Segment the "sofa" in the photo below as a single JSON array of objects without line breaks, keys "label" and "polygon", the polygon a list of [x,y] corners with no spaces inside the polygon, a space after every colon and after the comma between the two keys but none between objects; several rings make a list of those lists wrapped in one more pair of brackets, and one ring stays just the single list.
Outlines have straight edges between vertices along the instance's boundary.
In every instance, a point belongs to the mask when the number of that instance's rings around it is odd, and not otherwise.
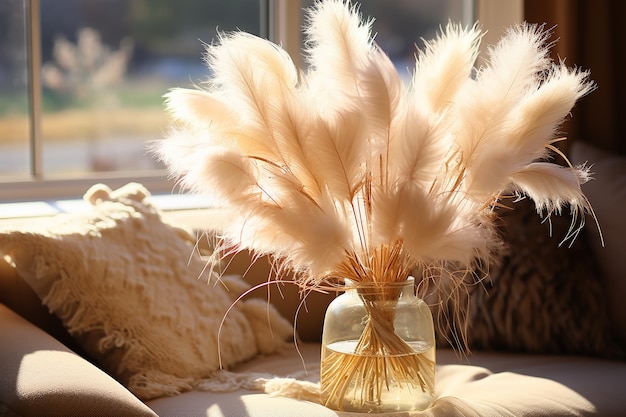
[{"label": "sofa", "polygon": [[[354,414],[330,410],[318,402],[320,339],[324,310],[335,294],[302,294],[292,284],[267,284],[272,272],[269,261],[242,253],[218,261],[213,257],[210,224],[221,221],[219,209],[162,212],[150,202],[150,193],[136,183],[116,191],[99,184],[85,195],[89,201],[83,213],[66,213],[55,217],[0,222],[0,412],[0,416],[71,416],[250,417],[345,416]],[[438,335],[435,402],[428,410],[386,415],[403,416],[626,416],[626,303],[626,279],[621,269],[626,228],[622,207],[626,205],[626,160],[582,143],[575,143],[569,154],[573,164],[590,163],[595,179],[584,185],[601,229],[597,228],[592,216],[573,244],[563,241],[557,218],[551,225],[532,216],[515,216],[506,236],[512,245],[488,277],[468,290],[468,352],[454,347],[454,335],[441,325]],[[437,317],[446,306],[433,309]]]}]

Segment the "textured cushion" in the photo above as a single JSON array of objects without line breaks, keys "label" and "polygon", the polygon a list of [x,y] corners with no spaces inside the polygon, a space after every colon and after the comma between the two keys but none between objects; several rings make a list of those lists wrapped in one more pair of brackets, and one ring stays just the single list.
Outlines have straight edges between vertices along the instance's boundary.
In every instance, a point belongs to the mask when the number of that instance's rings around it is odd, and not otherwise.
[{"label": "textured cushion", "polygon": [[[505,417],[623,416],[623,382],[626,377],[626,363],[574,356],[527,355],[483,352],[470,355],[468,360],[460,360],[451,349],[440,349],[437,354],[436,399],[432,408],[422,412],[388,413],[385,417]],[[293,390],[294,398],[280,397],[243,390],[222,394],[190,392],[174,398],[160,398],[146,403],[161,417],[226,417],[237,416],[260,417],[349,417],[355,417],[359,414],[332,411],[316,403],[313,392],[302,400],[295,399],[301,392]],[[253,361],[236,368],[241,372],[270,372],[285,376],[296,376],[298,380],[316,383],[319,379],[320,344],[305,344],[300,346],[303,360],[293,348],[289,357],[271,357]]]},{"label": "textured cushion", "polygon": [[98,368],[71,351],[49,335],[0,303],[0,405],[0,415],[5,416],[61,417],[110,416],[157,416],[151,410],[125,388]]},{"label": "textured cushion", "polygon": [[[470,306],[467,313],[467,346],[472,350],[494,350],[522,352],[562,354],[581,354],[612,358],[625,358],[624,350],[617,341],[609,323],[604,282],[592,246],[593,239],[599,241],[596,225],[588,222],[585,226],[591,233],[579,233],[575,239],[564,240],[570,231],[572,219],[568,209],[561,215],[554,215],[546,221],[537,213],[533,201],[525,199],[517,202],[503,201],[509,206],[498,208],[499,224],[504,244],[486,276],[477,284],[469,284],[467,292],[461,294],[461,304]],[[433,308],[441,320],[438,336],[438,346],[448,345],[448,340],[456,341],[454,332],[447,327],[448,318],[454,314],[454,307],[448,306],[439,312],[437,303]]]},{"label": "textured cushion", "polygon": [[[502,231],[506,246],[497,263],[491,269],[488,277],[472,289],[471,296],[468,336],[470,349],[492,349],[538,353],[581,354],[614,358],[622,355],[612,334],[608,319],[602,273],[599,269],[590,244],[591,234],[580,233],[574,241],[563,242],[573,221],[568,211],[561,216],[553,215],[549,221],[544,221],[536,212],[532,201],[524,200],[512,204],[513,210],[501,209]],[[584,226],[597,232],[594,223]]]},{"label": "textured cushion", "polygon": [[20,230],[0,232],[0,253],[4,253],[22,277],[30,284],[50,310],[56,314],[89,355],[142,399],[175,394],[191,389],[213,375],[221,365],[228,367],[262,353],[271,353],[281,348],[292,335],[291,325],[262,300],[239,301],[222,321],[234,301],[249,286],[238,277],[224,277],[220,280],[211,273],[211,266],[194,251],[195,238],[185,231],[162,222],[159,211],[151,205],[149,192],[137,184],[130,184],[114,192],[101,185],[93,186],[85,197],[93,206],[84,213],[60,215],[48,222]]},{"label": "textured cushion", "polygon": [[626,157],[613,155],[587,144],[575,142],[571,150],[571,158],[573,163],[579,164],[587,162],[591,167],[594,179],[582,187],[588,197],[596,213],[603,234],[605,246],[603,248],[596,232],[592,227],[588,231],[592,236],[592,247],[595,254],[600,261],[603,274],[611,322],[624,347],[626,347],[626,274],[624,270],[624,256],[626,244],[626,216],[624,212],[626,205]]}]

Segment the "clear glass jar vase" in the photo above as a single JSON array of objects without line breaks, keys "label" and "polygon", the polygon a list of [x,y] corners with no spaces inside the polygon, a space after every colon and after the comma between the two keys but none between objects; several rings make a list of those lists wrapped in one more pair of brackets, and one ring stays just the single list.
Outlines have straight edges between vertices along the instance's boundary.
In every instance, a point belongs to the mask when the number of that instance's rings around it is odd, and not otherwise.
[{"label": "clear glass jar vase", "polygon": [[331,302],[326,313],[323,328],[320,383],[323,405],[336,410],[372,413],[421,410],[428,408],[433,401],[435,376],[435,344],[433,320],[430,310],[424,301],[415,296],[414,278],[410,278],[404,282],[392,283],[353,283],[347,280],[344,293]]}]

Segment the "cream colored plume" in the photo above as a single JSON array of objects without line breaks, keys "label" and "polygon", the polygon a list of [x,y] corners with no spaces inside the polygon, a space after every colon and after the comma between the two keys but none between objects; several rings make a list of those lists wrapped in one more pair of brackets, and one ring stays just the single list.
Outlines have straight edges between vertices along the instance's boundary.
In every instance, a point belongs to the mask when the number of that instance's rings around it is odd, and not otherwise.
[{"label": "cream colored plume", "polygon": [[[362,20],[355,6],[339,0],[318,1],[309,11],[306,29],[309,70],[300,73],[284,50],[268,41],[242,32],[223,34],[215,45],[207,45],[206,60],[211,76],[203,88],[175,89],[167,94],[167,107],[176,122],[167,138],[156,146],[158,153],[185,187],[215,197],[232,211],[232,221],[219,226],[225,247],[272,255],[283,271],[292,270],[303,286],[331,284],[347,278],[357,281],[401,281],[417,265],[471,269],[487,263],[499,241],[494,225],[494,208],[504,195],[529,196],[546,216],[568,207],[576,216],[591,209],[579,186],[588,178],[585,167],[557,166],[549,161],[558,130],[577,100],[594,88],[586,73],[548,59],[547,33],[539,26],[525,24],[512,28],[497,45],[487,51],[487,62],[482,68],[474,69],[482,35],[478,27],[448,26],[416,56],[416,68],[410,84],[405,86],[389,57],[372,41],[371,22]],[[380,276],[379,271],[397,271]]]}]

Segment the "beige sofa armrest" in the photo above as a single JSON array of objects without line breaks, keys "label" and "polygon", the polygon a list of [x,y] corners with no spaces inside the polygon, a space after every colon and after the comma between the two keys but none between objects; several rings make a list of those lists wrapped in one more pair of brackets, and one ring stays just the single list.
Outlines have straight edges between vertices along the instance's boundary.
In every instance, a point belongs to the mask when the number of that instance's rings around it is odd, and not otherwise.
[{"label": "beige sofa armrest", "polygon": [[24,318],[43,330],[74,351],[85,357],[84,353],[78,344],[69,334],[64,327],[59,319],[47,309],[33,290],[22,278],[13,266],[0,257],[0,304],[3,304]]},{"label": "beige sofa armrest", "polygon": [[156,417],[156,414],[134,396],[125,388],[101,370],[67,348],[45,332],[23,318],[4,305],[0,304],[0,333],[3,337],[0,343],[0,415],[65,417],[104,416],[118,415],[132,417]]}]

